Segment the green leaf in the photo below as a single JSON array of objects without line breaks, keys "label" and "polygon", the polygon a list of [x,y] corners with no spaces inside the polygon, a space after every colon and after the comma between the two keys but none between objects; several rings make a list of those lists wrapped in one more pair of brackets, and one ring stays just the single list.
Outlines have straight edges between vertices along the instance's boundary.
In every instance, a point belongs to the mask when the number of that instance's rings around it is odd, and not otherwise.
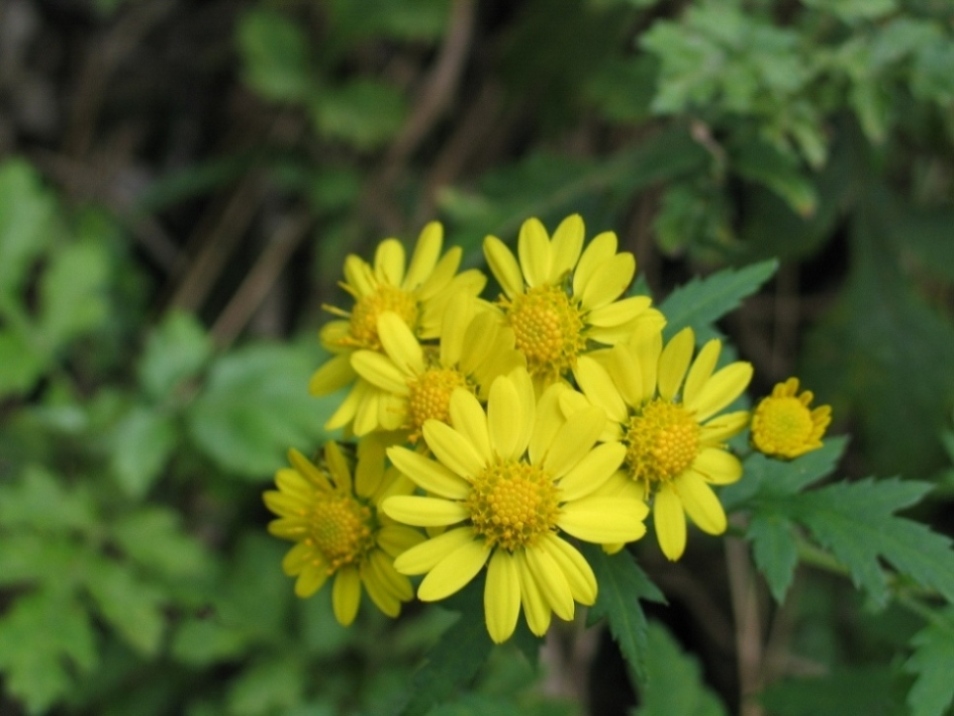
[{"label": "green leaf", "polygon": [[896,11],[898,6],[896,0],[803,0],[806,6],[818,8],[820,11],[836,15],[847,23],[852,24],[866,20],[875,20]]},{"label": "green leaf", "polygon": [[607,555],[599,546],[583,544],[581,550],[594,571],[599,587],[597,600],[589,612],[588,619],[590,623],[606,618],[611,632],[627,662],[642,682],[648,677],[647,663],[650,647],[647,637],[647,620],[640,604],[640,599],[665,603],[664,596],[638,565],[630,552],[624,549],[613,555]]},{"label": "green leaf", "polygon": [[307,393],[307,381],[318,362],[309,353],[293,346],[257,345],[239,349],[221,358],[212,366],[206,387],[187,412],[189,432],[201,450],[228,471],[260,481],[269,480],[276,469],[285,464],[285,453],[293,445],[309,451],[326,436],[322,426],[327,417],[319,408],[321,404]]},{"label": "green leaf", "polygon": [[891,514],[917,502],[932,486],[926,483],[894,479],[880,480],[868,479],[853,483],[838,483],[791,498],[790,513],[810,530],[815,539],[849,569],[855,583],[865,588],[877,604],[885,604],[888,598],[886,578],[879,561],[884,558],[899,571],[924,587],[936,590],[950,602],[954,602],[954,552],[949,538],[932,532],[928,526]]},{"label": "green leaf", "polygon": [[914,652],[905,664],[906,671],[916,674],[917,678],[908,695],[907,702],[911,709],[911,716],[943,716],[948,713],[954,699],[954,679],[951,678],[954,673],[954,609],[948,608],[942,615],[938,614],[938,623],[931,623],[912,638],[911,643]]},{"label": "green leaf", "polygon": [[141,498],[146,494],[163,469],[178,440],[178,433],[174,419],[153,408],[135,406],[116,426],[109,440],[111,468],[121,489],[130,497]]},{"label": "green leaf", "polygon": [[162,613],[163,600],[161,592],[135,576],[130,565],[100,558],[87,562],[86,587],[99,611],[108,623],[116,629],[125,641],[139,653],[146,656],[154,655],[158,650],[165,626],[165,622]]},{"label": "green leaf", "polygon": [[685,653],[677,642],[662,625],[654,622],[648,628],[648,649],[646,653],[646,678],[640,681],[641,706],[633,712],[637,716],[727,716],[727,711],[712,690],[702,682],[701,669],[697,659]]},{"label": "green leaf", "polygon": [[194,378],[212,355],[213,347],[211,340],[199,322],[191,314],[175,311],[166,316],[158,327],[153,330],[147,340],[144,352],[137,367],[140,382],[147,394],[155,400],[164,400],[184,381]]},{"label": "green leaf", "polygon": [[238,43],[243,57],[246,81],[266,98],[278,101],[299,101],[307,98],[311,89],[309,66],[308,38],[296,24],[279,12],[263,8],[256,8],[245,13],[238,24]]},{"label": "green leaf", "polygon": [[0,164],[0,293],[13,294],[19,289],[31,262],[41,254],[50,243],[56,206],[53,196],[42,186],[39,174],[25,161],[14,159]]},{"label": "green leaf", "polygon": [[731,150],[731,164],[733,169],[744,178],[767,187],[788,203],[792,210],[802,217],[809,217],[814,214],[818,203],[817,191],[813,182],[800,170],[796,161],[791,157],[764,143],[748,140],[737,142]]},{"label": "green leaf", "polygon": [[402,126],[407,110],[405,95],[397,88],[379,81],[368,79],[357,79],[337,88],[326,88],[314,96],[311,105],[312,113],[316,126],[321,133],[329,137],[346,141],[361,149],[373,149],[388,141]]},{"label": "green leaf", "polygon": [[71,529],[86,530],[92,529],[97,523],[94,506],[88,493],[82,488],[67,490],[53,474],[38,466],[31,466],[26,469],[20,479],[11,484],[0,487],[0,526],[14,527],[23,526],[46,531],[62,531]]},{"label": "green leaf", "polygon": [[762,700],[768,713],[774,716],[817,716],[824,714],[843,716],[903,716],[907,713],[903,705],[903,693],[894,677],[894,671],[886,667],[838,668],[828,675],[821,677],[791,679],[771,685],[763,693]]},{"label": "green leaf", "polygon": [[791,521],[782,515],[769,513],[755,513],[746,530],[746,539],[752,543],[755,562],[760,572],[765,576],[772,595],[778,603],[782,603],[791,584],[798,561],[797,549]]},{"label": "green leaf", "polygon": [[668,339],[686,326],[692,327],[697,334],[708,329],[717,320],[727,313],[737,308],[742,299],[754,293],[773,276],[779,266],[777,261],[769,260],[739,269],[724,269],[704,279],[695,278],[674,291],[661,303],[660,309],[667,318],[665,335]]},{"label": "green leaf", "polygon": [[57,701],[69,695],[74,687],[71,671],[76,670],[84,674],[92,672],[98,661],[95,644],[95,636],[85,611],[70,597],[61,591],[41,590],[22,596],[0,617],[0,671],[5,672],[4,687],[12,696],[23,701],[32,713],[41,713]]},{"label": "green leaf", "polygon": [[43,275],[40,286],[41,304],[39,327],[49,348],[55,350],[75,337],[100,326],[108,316],[109,307],[105,290],[110,273],[110,260],[104,244],[92,241],[84,241],[67,245],[54,253],[49,267]]},{"label": "green leaf", "polygon": [[223,661],[232,660],[246,652],[249,643],[248,634],[242,630],[228,627],[211,618],[209,619],[187,619],[180,624],[172,640],[171,651],[174,658],[181,663],[197,666],[206,666]]},{"label": "green leaf", "polygon": [[19,586],[39,582],[60,585],[71,582],[74,577],[78,577],[84,560],[84,546],[78,543],[73,535],[67,534],[54,536],[25,530],[18,530],[10,532],[0,531],[0,542],[4,546],[0,551],[0,585],[10,585]]},{"label": "green leaf", "polygon": [[257,716],[268,713],[285,713],[296,706],[301,702],[307,679],[304,670],[304,662],[292,654],[274,658],[264,658],[243,671],[241,675],[231,681],[228,696],[228,713],[232,716]]},{"label": "green leaf", "polygon": [[0,327],[0,396],[22,394],[28,391],[42,374],[46,367],[47,362],[42,354],[36,350],[25,334],[16,330],[5,330]]},{"label": "green leaf", "polygon": [[365,37],[391,37],[404,40],[426,40],[438,38],[446,27],[451,6],[443,0],[402,0],[398,3],[391,0],[363,0],[360,4],[346,0],[331,0],[326,4],[334,22],[335,33],[341,46],[349,48]]},{"label": "green leaf", "polygon": [[161,574],[175,578],[195,577],[209,568],[209,558],[199,542],[185,534],[182,530],[180,517],[177,513],[163,507],[145,507],[120,517],[111,523],[111,534],[124,554],[146,568],[155,570]]}]

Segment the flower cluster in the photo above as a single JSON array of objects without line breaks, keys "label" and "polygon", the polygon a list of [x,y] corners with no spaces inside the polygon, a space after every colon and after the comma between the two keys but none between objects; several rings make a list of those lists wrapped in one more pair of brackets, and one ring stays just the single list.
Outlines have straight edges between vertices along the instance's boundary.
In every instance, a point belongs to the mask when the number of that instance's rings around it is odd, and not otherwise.
[{"label": "flower cluster", "polygon": [[268,526],[274,535],[295,542],[282,564],[300,597],[310,596],[333,576],[332,599],[337,620],[346,625],[355,618],[363,589],[382,612],[393,617],[414,594],[410,578],[421,576],[416,597],[429,602],[453,595],[486,569],[483,605],[490,638],[499,643],[511,637],[522,612],[532,633],[545,634],[553,616],[571,620],[576,604],[593,605],[599,592],[595,575],[577,545],[585,541],[612,553],[645,535],[648,515],[662,552],[672,561],[681,558],[687,541],[687,519],[709,535],[725,532],[727,517],[713,488],[740,480],[744,467],[727,442],[750,427],[753,448],[787,460],[818,447],[831,415],[828,406],[809,410],[812,393],[799,394],[796,379],[780,385],[753,412],[733,408],[753,379],[750,363],[724,360],[720,340],[699,345],[688,327],[665,340],[666,319],[647,296],[627,295],[637,270],[633,254],[619,250],[616,234],[605,231],[586,243],[583,219],[573,214],[550,235],[538,219],[528,219],[520,228],[515,255],[498,237],[486,237],[483,256],[501,291],[497,298],[481,296],[488,278],[477,269],[460,272],[461,249],[443,250],[442,226],[433,222],[423,229],[408,265],[402,244],[393,238],[380,243],[372,265],[353,255],[346,259],[342,287],[354,300],[349,310],[325,307],[337,317],[320,331],[321,342],[333,355],[311,378],[310,391],[317,395],[346,391],[326,427],[342,430],[355,449],[329,443],[315,463],[294,450],[264,501],[278,517]]}]

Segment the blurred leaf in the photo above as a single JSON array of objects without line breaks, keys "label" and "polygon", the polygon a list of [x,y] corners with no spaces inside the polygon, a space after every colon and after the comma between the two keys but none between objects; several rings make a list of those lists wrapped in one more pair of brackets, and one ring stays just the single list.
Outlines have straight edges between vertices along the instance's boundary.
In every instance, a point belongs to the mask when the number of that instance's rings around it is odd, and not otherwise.
[{"label": "blurred leaf", "polygon": [[903,693],[890,669],[886,667],[841,668],[824,677],[791,679],[770,685],[763,694],[762,700],[768,712],[775,716],[818,716],[822,714],[837,714],[841,716],[904,716]]},{"label": "blurred leaf", "polygon": [[44,358],[34,347],[23,333],[15,330],[5,330],[0,327],[0,396],[21,394],[26,392],[32,387],[43,372],[46,366],[46,362]]},{"label": "blurred leaf", "polygon": [[85,530],[90,529],[97,523],[94,505],[88,493],[82,488],[67,490],[53,474],[38,466],[31,466],[24,471],[19,481],[0,487],[0,526],[12,527],[23,526],[41,530],[58,531],[73,529]]},{"label": "blurred leaf", "polygon": [[595,73],[589,78],[584,88],[587,99],[596,105],[604,116],[612,122],[631,123],[646,121],[651,115],[650,104],[655,92],[655,82],[658,68],[653,58],[647,56],[613,59],[608,61]]},{"label": "blurred leaf", "polygon": [[770,260],[738,269],[727,268],[703,279],[695,278],[672,292],[661,304],[659,308],[668,319],[664,333],[667,339],[686,326],[692,327],[698,336],[726,313],[738,307],[742,299],[754,293],[773,276],[778,267],[778,261]]},{"label": "blurred leaf", "polygon": [[123,639],[139,653],[146,656],[155,655],[159,647],[165,624],[162,613],[163,599],[161,593],[155,588],[146,584],[134,575],[130,565],[124,565],[111,560],[100,558],[87,562],[86,587],[100,612],[107,622],[120,633]]},{"label": "blurred leaf", "polygon": [[106,293],[106,283],[110,275],[110,260],[104,243],[85,241],[64,246],[52,255],[50,265],[44,273],[40,285],[41,298],[40,329],[48,346],[52,349],[56,349],[80,334],[99,327],[108,316],[109,308]]},{"label": "blurred leaf", "polygon": [[119,423],[110,437],[111,468],[121,489],[130,497],[141,498],[146,494],[162,470],[178,442],[178,433],[174,420],[155,408],[135,406]]},{"label": "blurred leaf", "polygon": [[653,221],[653,228],[656,234],[656,243],[664,253],[673,254],[686,250],[696,254],[707,251],[724,253],[734,239],[729,205],[722,188],[707,180],[699,181],[691,180],[672,184],[663,195],[660,208]]},{"label": "blurred leaf", "polygon": [[897,4],[895,0],[803,0],[805,5],[817,8],[825,12],[831,12],[847,22],[852,23],[863,20],[873,20],[891,13],[897,9]]},{"label": "blurred leaf", "polygon": [[646,657],[646,678],[640,681],[641,705],[632,713],[636,716],[726,716],[728,712],[713,691],[704,684],[697,658],[686,654],[675,640],[662,625],[654,622],[649,624]]},{"label": "blurred leaf", "polygon": [[332,0],[327,3],[333,23],[335,40],[344,47],[363,37],[390,37],[406,40],[426,40],[439,37],[444,30],[448,20],[451,5],[442,0],[363,0],[360,4],[349,0]]},{"label": "blurred leaf", "polygon": [[357,79],[339,87],[324,87],[314,95],[311,102],[312,115],[319,131],[329,137],[346,141],[361,149],[373,149],[391,139],[402,126],[407,109],[405,95],[396,88],[373,79]]},{"label": "blurred leaf", "polygon": [[51,242],[56,205],[52,196],[42,185],[39,175],[27,162],[16,159],[11,159],[0,164],[0,293],[13,294],[20,288],[22,280],[31,262],[42,253]]},{"label": "blurred leaf", "polygon": [[200,323],[190,313],[172,312],[165,317],[160,325],[150,333],[138,366],[139,379],[147,394],[155,400],[163,401],[181,382],[195,377],[212,355],[213,347],[211,340]]},{"label": "blurred leaf", "polygon": [[926,100],[932,100],[942,106],[948,106],[954,99],[954,79],[950,70],[954,61],[954,49],[951,45],[951,37],[943,37],[925,45],[919,49],[912,75],[911,88],[916,97]]},{"label": "blurred leaf", "polygon": [[167,508],[155,506],[148,506],[123,515],[111,522],[111,532],[118,546],[127,556],[146,568],[153,569],[164,575],[181,578],[194,577],[209,568],[208,557],[199,543],[182,531],[180,515]]},{"label": "blurred leaf", "polygon": [[94,633],[85,612],[66,593],[43,590],[21,596],[0,618],[0,669],[5,673],[4,688],[13,696],[23,701],[31,713],[42,713],[55,702],[66,697],[72,692],[73,682],[71,672],[89,673],[95,668],[97,661]]},{"label": "blurred leaf", "polygon": [[954,609],[948,607],[943,614],[938,614],[938,623],[932,623],[916,634],[910,642],[915,651],[905,664],[905,670],[918,675],[915,682],[908,694],[907,702],[911,709],[911,716],[943,716],[949,712],[954,696],[954,679],[951,678],[954,673]]},{"label": "blurred leaf", "polygon": [[774,599],[781,605],[791,584],[799,560],[791,521],[780,514],[755,512],[746,530],[746,539],[752,543],[755,562],[759,570],[765,577]]},{"label": "blurred leaf", "polygon": [[206,387],[186,413],[190,434],[200,449],[227,471],[259,481],[267,481],[276,469],[283,465],[285,452],[293,445],[305,450],[322,440],[325,416],[307,390],[308,379],[317,364],[306,352],[293,346],[257,345],[242,348],[220,358],[212,365]]},{"label": "blurred leaf", "polygon": [[814,184],[798,166],[793,158],[766,144],[747,139],[734,143],[730,150],[732,168],[741,176],[751,181],[764,185],[786,201],[793,211],[803,217],[811,216],[815,212],[818,202],[817,192]]},{"label": "blurred leaf", "polygon": [[197,666],[204,666],[234,659],[245,653],[248,643],[247,634],[240,630],[233,629],[219,623],[212,618],[206,619],[187,619],[180,624],[173,637],[171,645],[171,652],[174,658],[181,663]]},{"label": "blurred leaf", "polygon": [[262,640],[276,639],[282,632],[293,596],[292,581],[282,573],[281,561],[289,546],[269,536],[262,529],[241,534],[236,548],[228,558],[228,574],[213,595],[217,600],[212,606],[221,624]]},{"label": "blurred leaf", "polygon": [[951,241],[951,228],[954,224],[954,207],[917,208],[912,206],[901,208],[892,214],[889,230],[891,238],[902,259],[906,264],[909,257],[917,261],[920,269],[954,284],[954,241]]},{"label": "blurred leaf", "polygon": [[294,22],[277,11],[264,8],[255,8],[245,13],[238,25],[238,41],[243,57],[246,80],[256,90],[268,99],[279,101],[300,101],[307,98],[311,90],[311,79],[309,68],[308,38]]},{"label": "blurred leaf", "polygon": [[228,696],[228,715],[233,716],[255,716],[272,713],[284,713],[301,703],[306,681],[303,662],[291,654],[280,657],[264,658],[243,671],[241,675],[231,681]]},{"label": "blurred leaf", "polygon": [[0,531],[0,542],[4,546],[0,551],[0,585],[8,585],[19,586],[39,582],[63,585],[71,582],[76,578],[84,562],[84,545],[80,544],[72,535],[55,536],[22,530],[7,532]]},{"label": "blurred leaf", "polygon": [[589,609],[588,622],[592,624],[605,617],[613,637],[626,661],[642,683],[651,677],[648,665],[650,645],[647,636],[647,620],[640,604],[640,599],[665,603],[663,595],[637,564],[632,554],[625,549],[608,556],[599,545],[582,544],[582,552],[593,568],[599,587],[597,602]]}]

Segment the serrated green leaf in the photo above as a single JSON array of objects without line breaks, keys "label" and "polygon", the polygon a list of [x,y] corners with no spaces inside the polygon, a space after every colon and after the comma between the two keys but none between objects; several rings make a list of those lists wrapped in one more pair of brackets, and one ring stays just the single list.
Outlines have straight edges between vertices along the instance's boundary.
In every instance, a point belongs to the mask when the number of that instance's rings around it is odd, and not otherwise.
[{"label": "serrated green leaf", "polygon": [[818,716],[822,714],[844,716],[904,716],[903,693],[891,669],[884,667],[839,668],[826,676],[792,679],[773,684],[766,689],[761,699],[767,710],[773,716]]},{"label": "serrated green leaf", "polygon": [[654,622],[649,624],[647,638],[646,678],[641,680],[640,688],[641,706],[633,712],[637,716],[726,716],[727,711],[713,691],[702,682],[701,668],[696,658],[685,653],[680,646],[662,625]]},{"label": "serrated green leaf", "polygon": [[905,670],[916,675],[916,680],[908,694],[907,702],[911,709],[911,716],[943,716],[948,713],[954,699],[954,623],[954,609],[948,608],[944,613],[938,615],[939,623],[931,623],[912,638],[911,643],[914,652],[905,664]]},{"label": "serrated green leaf", "polygon": [[0,293],[11,294],[18,290],[30,263],[43,252],[50,243],[52,226],[56,208],[54,198],[41,184],[40,177],[32,167],[24,161],[14,159],[0,164]]},{"label": "serrated green leaf", "polygon": [[86,587],[103,618],[116,629],[124,640],[139,653],[147,656],[154,655],[158,650],[165,626],[165,621],[162,614],[163,596],[160,591],[144,582],[133,573],[131,565],[101,558],[88,561],[86,567]]},{"label": "serrated green leaf", "polygon": [[810,530],[814,538],[848,568],[855,583],[865,588],[877,604],[885,604],[888,596],[885,575],[880,565],[880,559],[885,559],[899,571],[924,587],[937,590],[948,602],[954,602],[954,555],[950,539],[930,531],[928,526],[891,514],[915,503],[931,488],[930,484],[896,479],[880,480],[867,479],[854,483],[838,483],[790,498],[790,513]]},{"label": "serrated green leaf", "polygon": [[178,430],[172,417],[152,408],[137,405],[117,424],[109,442],[111,467],[117,482],[126,495],[139,499],[145,495],[161,472],[178,441]]},{"label": "serrated green leaf", "polygon": [[644,682],[648,674],[646,664],[648,658],[647,621],[639,599],[665,603],[664,596],[638,565],[630,552],[624,549],[613,555],[607,555],[599,546],[582,544],[582,552],[592,567],[599,586],[597,601],[590,609],[588,619],[591,624],[605,617],[622,654],[639,679]]},{"label": "serrated green leaf", "polygon": [[164,400],[181,382],[195,377],[212,354],[213,348],[211,340],[199,322],[191,314],[175,311],[166,316],[158,327],[152,331],[146,343],[144,352],[137,367],[140,383],[148,395],[155,400]]},{"label": "serrated green leaf", "polygon": [[67,245],[54,253],[49,266],[42,276],[40,287],[41,307],[39,318],[39,328],[48,347],[54,351],[75,337],[100,326],[108,316],[109,307],[105,291],[110,272],[110,260],[104,244],[92,241],[84,241]]},{"label": "serrated green leaf", "polygon": [[12,696],[23,701],[32,713],[41,713],[73,690],[72,668],[84,673],[92,672],[98,662],[94,633],[85,611],[64,591],[42,590],[19,597],[0,619],[0,671],[5,673],[4,687]]},{"label": "serrated green leaf", "polygon": [[249,84],[266,98],[278,101],[292,101],[303,100],[308,96],[311,86],[309,69],[308,40],[301,28],[279,12],[264,8],[256,8],[245,13],[238,24],[238,43],[243,56],[246,79]]},{"label": "serrated green leaf", "polygon": [[206,387],[187,412],[189,432],[199,448],[227,471],[260,481],[270,480],[274,471],[285,464],[285,454],[289,447],[319,444],[326,435],[323,425],[327,417],[320,408],[320,403],[307,393],[307,382],[317,363],[310,353],[293,346],[257,345],[239,349],[221,358],[213,364]]},{"label": "serrated green leaf", "polygon": [[772,513],[762,514],[756,512],[746,530],[746,539],[752,543],[755,562],[760,572],[765,576],[772,595],[778,603],[782,603],[791,584],[798,561],[798,555],[791,521],[781,515]]},{"label": "serrated green leaf", "polygon": [[24,526],[40,530],[61,531],[72,529],[84,530],[90,529],[96,524],[95,509],[88,493],[81,488],[66,489],[53,474],[37,466],[32,466],[26,469],[19,480],[0,488],[0,525],[10,527]]},{"label": "serrated green leaf", "polygon": [[741,300],[754,293],[773,276],[779,266],[777,261],[769,260],[739,269],[724,269],[704,279],[695,278],[674,291],[661,303],[660,308],[667,320],[665,336],[670,337],[686,326],[690,326],[698,333],[707,329],[717,320],[738,306]]},{"label": "serrated green leaf", "polygon": [[148,569],[153,569],[166,576],[180,578],[195,577],[209,567],[208,557],[199,543],[183,532],[179,515],[166,508],[156,507],[146,507],[120,517],[111,523],[111,534],[124,554]]}]

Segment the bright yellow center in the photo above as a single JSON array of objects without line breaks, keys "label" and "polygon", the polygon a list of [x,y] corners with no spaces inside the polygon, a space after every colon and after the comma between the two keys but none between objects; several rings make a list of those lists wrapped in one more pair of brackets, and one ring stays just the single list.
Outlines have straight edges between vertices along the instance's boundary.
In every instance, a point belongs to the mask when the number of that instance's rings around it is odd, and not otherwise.
[{"label": "bright yellow center", "polygon": [[574,366],[578,355],[585,347],[586,341],[582,334],[584,326],[580,310],[572,304],[564,290],[557,286],[543,285],[527,289],[526,293],[517,296],[506,306],[510,324],[513,328],[517,348],[526,356],[530,373],[535,376],[541,376],[554,380]]},{"label": "bright yellow center", "polygon": [[418,306],[414,297],[409,293],[399,288],[385,284],[376,287],[373,293],[358,297],[350,315],[350,342],[358,347],[374,350],[381,349],[377,326],[379,316],[386,311],[394,312],[403,319],[406,324],[413,329],[416,325],[418,318]]},{"label": "bright yellow center", "polygon": [[449,423],[449,404],[451,395],[456,387],[466,387],[466,380],[461,373],[452,369],[430,368],[409,384],[410,392],[408,400],[408,418],[411,428],[418,433],[427,419],[435,419]]},{"label": "bright yellow center", "polygon": [[538,466],[515,462],[497,462],[489,466],[474,478],[472,490],[466,501],[475,531],[486,539],[489,546],[498,546],[512,552],[519,548],[532,544],[541,536],[554,529],[559,515],[558,500],[558,488],[554,485],[552,477]]},{"label": "bright yellow center", "polygon": [[648,481],[665,481],[678,476],[690,467],[700,451],[700,428],[693,416],[680,405],[657,398],[645,405],[639,413],[631,417],[627,425],[624,441],[627,446],[626,462],[634,479]]},{"label": "bright yellow center", "polygon": [[346,495],[335,495],[317,502],[312,509],[310,536],[315,547],[326,560],[329,566],[329,573],[333,573],[343,566],[359,562],[374,546],[374,542],[370,508],[361,504],[353,498]]},{"label": "bright yellow center", "polygon": [[751,428],[752,440],[757,449],[766,454],[792,458],[799,456],[817,444],[816,427],[810,410],[802,401],[795,397],[773,397],[765,398],[758,406],[753,416]]}]

